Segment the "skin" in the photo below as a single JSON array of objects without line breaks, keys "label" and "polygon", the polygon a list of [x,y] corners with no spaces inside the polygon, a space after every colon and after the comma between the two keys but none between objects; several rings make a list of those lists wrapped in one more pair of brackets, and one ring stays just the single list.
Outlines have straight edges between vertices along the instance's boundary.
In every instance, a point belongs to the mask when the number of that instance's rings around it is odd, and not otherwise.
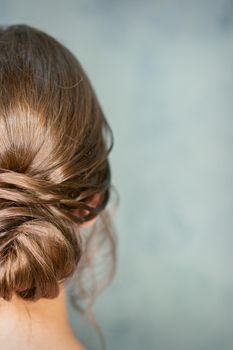
[{"label": "skin", "polygon": [[[60,350],[87,350],[75,336],[72,329],[69,321],[68,312],[66,304],[66,297],[64,283],[60,287],[60,292],[58,297],[53,299],[47,299],[43,298],[36,302],[31,302],[25,301],[15,295],[15,294],[10,302],[6,301],[2,298],[0,298],[0,350],[49,350],[53,349]],[[92,225],[95,222],[96,218],[80,226],[85,227]],[[96,195],[90,205],[95,206],[99,199]]]},{"label": "skin", "polygon": [[2,299],[0,301],[0,350],[37,350],[41,349],[46,350],[52,349],[61,350],[69,349],[70,350],[87,350],[74,335],[69,322],[66,304],[66,298],[64,286],[61,286],[59,296],[54,299],[41,299],[34,303],[26,302],[20,299],[15,294],[12,300],[8,302]]}]

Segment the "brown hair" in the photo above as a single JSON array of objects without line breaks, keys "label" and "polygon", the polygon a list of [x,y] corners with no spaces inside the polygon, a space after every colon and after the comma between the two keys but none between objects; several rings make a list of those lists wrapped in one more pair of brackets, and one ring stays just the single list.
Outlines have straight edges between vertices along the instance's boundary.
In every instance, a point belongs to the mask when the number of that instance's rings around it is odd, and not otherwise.
[{"label": "brown hair", "polygon": [[[35,28],[23,24],[0,27],[0,296],[9,302],[14,293],[25,300],[35,301],[41,298],[55,298],[59,292],[59,286],[77,273],[75,286],[72,296],[73,304],[81,311],[89,310],[96,296],[111,280],[115,272],[116,260],[116,238],[110,216],[106,207],[113,189],[108,155],[113,146],[113,136],[89,79],[75,56],[64,46],[49,35]],[[96,251],[108,244],[108,272],[105,276],[101,286],[97,282],[96,275],[92,277],[93,283],[87,285],[85,268],[89,267],[91,277],[93,273]],[[98,219],[86,238],[80,233],[80,224],[90,220],[98,215]],[[101,199],[94,208],[90,203],[97,193]],[[85,308],[77,300],[85,299],[89,300]]]}]

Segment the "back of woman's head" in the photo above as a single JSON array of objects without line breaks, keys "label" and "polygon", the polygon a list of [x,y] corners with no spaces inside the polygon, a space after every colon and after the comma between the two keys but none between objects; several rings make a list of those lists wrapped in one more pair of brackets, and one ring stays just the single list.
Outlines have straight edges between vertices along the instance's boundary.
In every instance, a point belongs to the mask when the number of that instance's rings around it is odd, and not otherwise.
[{"label": "back of woman's head", "polygon": [[[10,301],[14,293],[24,299],[35,301],[41,298],[54,298],[59,294],[59,284],[73,275],[85,254],[87,264],[92,254],[88,250],[89,241],[86,245],[80,232],[81,225],[97,216],[104,221],[105,206],[108,202],[111,187],[108,155],[112,147],[112,134],[90,82],[78,61],[71,52],[55,39],[40,30],[24,25],[13,25],[0,28],[0,297]],[[109,238],[113,266],[115,256],[115,242],[109,221],[105,221],[101,234]],[[95,206],[89,204],[97,194],[99,199]],[[90,236],[95,238],[96,232]]]}]

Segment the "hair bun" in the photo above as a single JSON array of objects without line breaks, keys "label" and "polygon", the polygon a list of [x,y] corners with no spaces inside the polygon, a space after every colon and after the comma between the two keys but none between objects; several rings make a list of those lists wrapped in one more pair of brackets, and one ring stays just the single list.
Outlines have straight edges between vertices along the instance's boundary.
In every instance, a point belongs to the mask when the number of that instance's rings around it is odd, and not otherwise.
[{"label": "hair bun", "polygon": [[50,202],[55,201],[54,196],[45,191],[46,186],[41,187],[38,180],[30,178],[24,174],[9,172],[0,174],[0,277],[0,296],[7,300],[11,299],[13,292],[25,299],[37,300],[40,298],[53,298],[57,296],[59,292],[59,283],[73,274],[81,255],[81,246],[80,237],[77,233],[77,225],[71,219],[65,217],[57,207],[45,202],[41,202],[42,200]]}]

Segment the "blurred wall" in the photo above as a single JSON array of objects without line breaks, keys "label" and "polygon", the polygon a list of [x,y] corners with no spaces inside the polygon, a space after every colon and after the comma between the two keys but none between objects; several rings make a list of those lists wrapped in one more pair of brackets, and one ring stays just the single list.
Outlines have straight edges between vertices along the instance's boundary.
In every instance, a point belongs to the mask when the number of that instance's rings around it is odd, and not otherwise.
[{"label": "blurred wall", "polygon": [[[233,346],[233,335],[232,226],[233,222],[232,207],[232,192],[233,98],[233,2],[228,0],[161,1],[54,0],[29,1],[0,0],[0,24],[26,23],[43,29],[60,40],[74,52],[89,75],[115,134],[115,144],[111,159],[113,171],[113,180],[120,194],[121,202],[117,217],[119,245],[119,261],[117,274],[113,283],[96,302],[96,316],[104,330],[110,350],[148,350],[231,350]],[[98,338],[93,338],[92,329],[86,325],[82,331],[81,338],[89,349],[97,349]],[[70,307],[71,322],[76,327],[76,312]]]}]

